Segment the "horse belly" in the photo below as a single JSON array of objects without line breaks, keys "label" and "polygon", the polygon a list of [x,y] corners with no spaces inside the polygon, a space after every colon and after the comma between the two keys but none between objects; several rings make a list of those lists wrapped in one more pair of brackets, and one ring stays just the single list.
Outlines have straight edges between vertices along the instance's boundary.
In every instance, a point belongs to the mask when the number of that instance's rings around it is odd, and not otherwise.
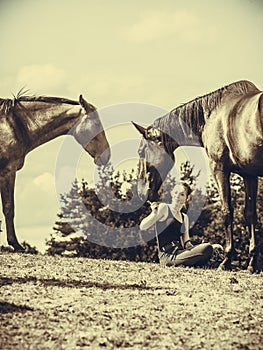
[{"label": "horse belly", "polygon": [[254,145],[252,147],[250,143],[248,146],[244,145],[243,148],[243,152],[241,151],[232,153],[233,164],[242,170],[242,172],[248,173],[248,174],[256,176],[263,176],[263,144],[262,146]]}]

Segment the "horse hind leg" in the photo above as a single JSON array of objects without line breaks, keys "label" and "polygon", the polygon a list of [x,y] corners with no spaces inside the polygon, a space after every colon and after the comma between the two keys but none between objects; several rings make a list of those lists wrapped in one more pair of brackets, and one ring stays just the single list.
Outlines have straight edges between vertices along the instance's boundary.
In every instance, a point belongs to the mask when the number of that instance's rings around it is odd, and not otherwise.
[{"label": "horse hind leg", "polygon": [[251,273],[257,272],[258,268],[257,260],[258,258],[258,249],[256,235],[255,225],[253,224],[251,224],[249,228],[250,239],[249,248],[249,261],[248,265],[247,270]]},{"label": "horse hind leg", "polygon": [[257,242],[256,231],[255,227],[257,222],[256,203],[257,196],[258,182],[258,178],[253,176],[246,176],[244,178],[245,190],[246,194],[244,215],[249,228],[250,241],[249,244],[249,261],[248,265],[247,270],[252,273],[256,272],[258,268],[257,264],[258,252],[258,247]]},{"label": "horse hind leg", "polygon": [[225,257],[221,264],[219,265],[218,269],[221,270],[229,270],[233,269],[231,264],[233,255],[235,255],[235,251],[233,243],[233,224],[232,226],[233,218],[233,212],[232,208],[223,208],[224,226],[225,226],[226,234],[226,242],[225,253]]}]

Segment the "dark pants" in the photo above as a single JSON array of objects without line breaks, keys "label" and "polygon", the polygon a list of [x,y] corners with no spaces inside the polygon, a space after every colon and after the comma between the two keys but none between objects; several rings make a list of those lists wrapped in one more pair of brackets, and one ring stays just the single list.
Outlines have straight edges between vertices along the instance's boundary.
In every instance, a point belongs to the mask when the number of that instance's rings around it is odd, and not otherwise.
[{"label": "dark pants", "polygon": [[213,252],[213,248],[211,244],[207,243],[203,243],[193,247],[193,248],[181,250],[175,247],[173,251],[165,252],[159,252],[159,259],[161,266],[177,266],[181,265],[186,266],[201,266],[207,263],[211,257]]}]

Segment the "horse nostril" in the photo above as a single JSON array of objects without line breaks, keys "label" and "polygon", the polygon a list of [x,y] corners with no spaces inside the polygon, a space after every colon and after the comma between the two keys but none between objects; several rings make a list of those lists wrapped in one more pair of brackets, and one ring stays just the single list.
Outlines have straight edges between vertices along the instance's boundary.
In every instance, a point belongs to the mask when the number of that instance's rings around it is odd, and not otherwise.
[{"label": "horse nostril", "polygon": [[105,165],[109,162],[110,158],[110,151],[106,152],[106,151],[104,152],[100,155],[98,155],[94,156],[94,163],[98,166]]},{"label": "horse nostril", "polygon": [[100,161],[100,160],[98,156],[94,156],[94,163],[97,165],[101,165],[97,163],[101,162]]}]

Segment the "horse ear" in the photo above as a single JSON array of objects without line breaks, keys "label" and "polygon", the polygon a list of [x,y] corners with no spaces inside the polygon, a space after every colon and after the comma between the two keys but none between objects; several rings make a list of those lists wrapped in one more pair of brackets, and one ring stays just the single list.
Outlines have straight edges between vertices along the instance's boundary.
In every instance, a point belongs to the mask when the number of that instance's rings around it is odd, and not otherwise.
[{"label": "horse ear", "polygon": [[132,121],[132,123],[139,132],[145,137],[146,133],[146,128],[143,127],[139,125]]},{"label": "horse ear", "polygon": [[79,102],[82,107],[87,111],[88,109],[88,104],[86,100],[84,99],[82,95],[80,95],[79,98]]},{"label": "horse ear", "polygon": [[82,95],[79,96],[79,101],[80,105],[84,108],[87,113],[88,113],[96,111],[96,109],[93,105],[89,103],[84,99]]}]

